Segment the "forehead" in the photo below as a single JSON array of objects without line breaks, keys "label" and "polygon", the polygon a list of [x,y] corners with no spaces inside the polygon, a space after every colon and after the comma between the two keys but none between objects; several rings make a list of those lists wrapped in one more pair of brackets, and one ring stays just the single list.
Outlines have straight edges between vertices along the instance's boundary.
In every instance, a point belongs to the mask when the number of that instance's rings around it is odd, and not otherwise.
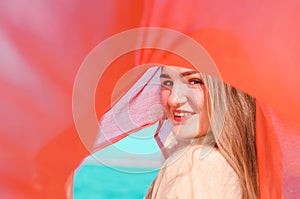
[{"label": "forehead", "polygon": [[193,69],[187,68],[176,66],[163,66],[162,69],[162,73],[176,73],[181,74],[187,72],[198,72],[198,71]]}]

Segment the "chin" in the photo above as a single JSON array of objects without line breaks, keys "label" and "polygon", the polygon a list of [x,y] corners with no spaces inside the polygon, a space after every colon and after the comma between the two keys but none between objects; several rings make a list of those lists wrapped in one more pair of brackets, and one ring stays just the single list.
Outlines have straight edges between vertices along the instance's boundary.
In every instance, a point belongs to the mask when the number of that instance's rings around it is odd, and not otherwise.
[{"label": "chin", "polygon": [[192,139],[198,136],[197,134],[198,134],[196,130],[195,132],[195,128],[190,128],[193,126],[186,124],[184,125],[175,125],[173,128],[173,132],[174,136],[175,136],[180,139],[180,138],[183,139]]}]

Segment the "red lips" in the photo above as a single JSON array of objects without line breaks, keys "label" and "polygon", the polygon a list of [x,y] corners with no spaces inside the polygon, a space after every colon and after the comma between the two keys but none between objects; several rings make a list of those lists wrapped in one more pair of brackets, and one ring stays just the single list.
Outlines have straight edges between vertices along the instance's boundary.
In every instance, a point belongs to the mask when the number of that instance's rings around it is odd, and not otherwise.
[{"label": "red lips", "polygon": [[174,121],[179,122],[183,122],[191,117],[191,116],[195,114],[196,113],[188,111],[182,110],[173,110],[172,113],[173,113],[173,117]]}]

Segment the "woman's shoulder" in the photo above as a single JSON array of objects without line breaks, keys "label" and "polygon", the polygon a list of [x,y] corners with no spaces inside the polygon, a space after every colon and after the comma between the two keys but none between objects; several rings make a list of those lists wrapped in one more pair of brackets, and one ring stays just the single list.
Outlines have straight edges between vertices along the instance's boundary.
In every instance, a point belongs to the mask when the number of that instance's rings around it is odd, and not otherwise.
[{"label": "woman's shoulder", "polygon": [[223,156],[217,148],[206,146],[199,146],[197,147],[191,147],[189,152],[192,153],[192,164],[191,175],[195,184],[197,190],[197,188],[201,187],[201,196],[202,198],[204,193],[208,198],[218,198],[219,195],[222,198],[241,198],[241,189],[239,179],[236,173],[231,166]]},{"label": "woman's shoulder", "polygon": [[151,190],[148,194],[150,195],[154,193],[154,198],[229,198],[241,198],[239,181],[236,174],[218,150],[212,147],[197,145],[191,145],[183,150],[179,151],[171,156],[167,163],[160,171],[152,186]]}]

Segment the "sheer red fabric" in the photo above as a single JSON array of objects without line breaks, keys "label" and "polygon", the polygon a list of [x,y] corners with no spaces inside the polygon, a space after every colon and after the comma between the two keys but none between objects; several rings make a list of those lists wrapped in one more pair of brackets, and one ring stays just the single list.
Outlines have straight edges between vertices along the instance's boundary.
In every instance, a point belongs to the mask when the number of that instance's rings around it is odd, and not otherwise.
[{"label": "sheer red fabric", "polygon": [[[72,177],[73,171],[89,153],[77,132],[72,116],[72,92],[77,71],[87,54],[98,44],[114,34],[134,28],[143,27],[159,27],[172,29],[192,37],[204,47],[215,62],[224,81],[256,97],[257,101],[257,146],[259,169],[259,190],[260,198],[295,198],[300,195],[300,132],[299,76],[300,28],[298,24],[300,17],[298,0],[288,0],[283,4],[279,1],[241,1],[229,0],[219,1],[185,0],[169,1],[152,0],[108,1],[60,1],[56,0],[30,1],[11,1],[5,0],[0,2],[0,28],[1,58],[0,88],[2,93],[0,103],[1,111],[0,144],[1,148],[0,157],[0,198],[66,198],[68,194],[66,184]],[[115,83],[125,74],[136,66],[146,63],[154,63],[186,65],[186,61],[170,53],[147,49],[128,53],[118,60],[114,61],[106,71],[99,82],[96,104],[97,115],[99,119],[110,110]],[[136,71],[136,75],[116,93],[122,98],[146,70]],[[156,121],[159,116],[135,122],[139,129]],[[126,137],[126,133],[111,136],[111,143]],[[164,35],[157,34],[155,42],[164,42]],[[139,36],[140,42],[147,41],[149,35],[145,34]],[[107,55],[114,50],[113,46],[107,49]],[[95,142],[98,135],[95,130],[94,137]],[[141,96],[146,93],[140,92],[136,97]]]}]

